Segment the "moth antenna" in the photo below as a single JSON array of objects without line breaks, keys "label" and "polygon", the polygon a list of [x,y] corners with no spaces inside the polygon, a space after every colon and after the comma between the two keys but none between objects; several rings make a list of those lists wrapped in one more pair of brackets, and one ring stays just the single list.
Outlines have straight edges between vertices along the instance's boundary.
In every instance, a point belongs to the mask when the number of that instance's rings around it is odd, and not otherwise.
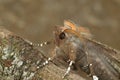
[{"label": "moth antenna", "polygon": [[37,44],[33,43],[29,43],[34,46],[42,47],[46,45],[48,45],[52,42],[51,41],[47,41],[39,44],[40,43]]},{"label": "moth antenna", "polygon": [[64,26],[67,27],[71,28],[71,29],[76,31],[76,26],[72,21],[64,20]]},{"label": "moth antenna", "polygon": [[47,45],[48,45],[52,42],[49,41],[47,41],[40,44],[41,47]]}]

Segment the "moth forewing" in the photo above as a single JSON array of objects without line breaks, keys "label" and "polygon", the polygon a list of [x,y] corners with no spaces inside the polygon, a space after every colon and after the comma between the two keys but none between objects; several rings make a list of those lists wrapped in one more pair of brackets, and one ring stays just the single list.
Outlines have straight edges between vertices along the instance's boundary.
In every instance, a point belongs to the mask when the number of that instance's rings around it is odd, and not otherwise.
[{"label": "moth forewing", "polygon": [[120,80],[120,60],[119,62],[120,56],[120,52],[117,51],[102,44],[98,42],[88,39],[86,39],[86,43],[85,47],[86,45],[86,50],[88,54],[90,64],[92,64],[92,66],[91,66],[94,73],[94,74],[98,76],[100,80]]}]

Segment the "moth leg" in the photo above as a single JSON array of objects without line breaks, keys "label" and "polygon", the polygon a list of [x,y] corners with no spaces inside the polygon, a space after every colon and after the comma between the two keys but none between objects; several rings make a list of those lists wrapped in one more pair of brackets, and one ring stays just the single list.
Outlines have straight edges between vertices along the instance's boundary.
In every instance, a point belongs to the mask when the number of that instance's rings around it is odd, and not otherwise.
[{"label": "moth leg", "polygon": [[93,69],[92,64],[89,64],[90,71],[90,75],[91,75],[93,80],[99,80],[99,79],[95,74]]},{"label": "moth leg", "polygon": [[68,75],[71,69],[72,64],[75,63],[76,55],[76,47],[72,44],[70,42],[69,46],[70,44],[69,48],[69,52],[68,57],[69,55],[69,60],[70,62],[66,72],[65,73],[63,77],[63,78],[67,75]]},{"label": "moth leg", "polygon": [[91,76],[93,80],[99,80],[99,78],[95,75],[92,65],[93,64],[89,64],[90,73],[89,76]]},{"label": "moth leg", "polygon": [[91,77],[92,75],[93,80],[99,80],[99,78],[95,75],[92,64],[89,64],[90,71]]},{"label": "moth leg", "polygon": [[71,67],[74,62],[75,61],[70,61],[69,65],[63,77],[61,78],[65,78],[65,75],[66,77],[69,73],[71,69]]},{"label": "moth leg", "polygon": [[94,72],[92,63],[90,63],[91,59],[90,61],[89,55],[86,51],[87,59],[87,61],[89,65],[90,72],[90,76],[92,76],[93,80],[99,80],[99,79],[95,74]]}]

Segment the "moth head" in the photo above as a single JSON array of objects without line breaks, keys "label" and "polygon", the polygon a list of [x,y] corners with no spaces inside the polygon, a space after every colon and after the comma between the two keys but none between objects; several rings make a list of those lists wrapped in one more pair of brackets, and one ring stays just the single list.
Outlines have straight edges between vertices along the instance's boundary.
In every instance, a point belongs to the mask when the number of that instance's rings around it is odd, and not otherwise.
[{"label": "moth head", "polygon": [[68,42],[71,38],[76,37],[80,38],[78,37],[80,37],[79,33],[78,33],[70,28],[63,27],[59,26],[54,27],[56,28],[54,32],[55,43],[58,47],[59,46],[63,44],[65,44],[66,40]]},{"label": "moth head", "polygon": [[83,27],[78,27],[77,25],[70,21],[65,20],[64,22],[64,26],[56,26],[55,29],[54,33],[55,37],[55,43],[58,47],[59,46],[63,43],[65,43],[65,41],[70,41],[68,40],[72,39],[70,40],[78,38],[82,41],[84,37],[91,38],[91,35],[88,29]]}]

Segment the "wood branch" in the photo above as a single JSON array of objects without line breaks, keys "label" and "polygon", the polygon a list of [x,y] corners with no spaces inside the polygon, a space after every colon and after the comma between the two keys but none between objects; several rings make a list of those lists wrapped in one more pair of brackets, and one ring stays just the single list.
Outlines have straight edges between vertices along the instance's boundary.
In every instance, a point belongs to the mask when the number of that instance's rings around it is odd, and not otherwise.
[{"label": "wood branch", "polygon": [[[26,40],[20,37],[9,31],[4,29],[0,29],[0,79],[3,80],[63,80],[62,78],[66,70],[67,69],[63,66],[60,67],[56,65],[52,62],[51,62],[47,65],[43,67],[40,67],[40,66],[46,59],[43,55],[43,53],[33,46]],[[69,76],[67,76],[64,80],[85,80],[88,78],[84,78],[77,74],[73,71],[71,71]]]}]

